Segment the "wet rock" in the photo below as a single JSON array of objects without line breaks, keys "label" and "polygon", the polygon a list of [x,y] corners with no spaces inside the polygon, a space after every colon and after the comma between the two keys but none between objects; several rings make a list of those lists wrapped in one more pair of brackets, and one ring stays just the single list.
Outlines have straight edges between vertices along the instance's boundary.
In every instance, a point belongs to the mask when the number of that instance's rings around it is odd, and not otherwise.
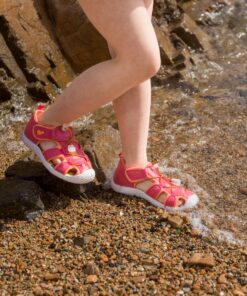
[{"label": "wet rock", "polygon": [[94,261],[90,261],[85,265],[84,269],[84,273],[88,274],[89,275],[98,275],[100,272],[99,268],[95,263]]},{"label": "wet rock", "polygon": [[97,275],[89,275],[88,277],[87,275],[86,282],[88,284],[96,283],[98,280],[98,279]]},{"label": "wet rock", "polygon": [[219,284],[227,284],[228,282],[226,277],[225,274],[221,274],[218,278],[218,280],[217,280]]},{"label": "wet rock", "polygon": [[6,179],[0,180],[0,217],[12,217],[31,220],[35,218],[41,214],[44,209],[44,205],[41,199],[45,196],[45,192],[41,189],[39,185],[32,181],[21,180],[13,178]]},{"label": "wet rock", "polygon": [[162,62],[162,65],[171,66],[172,66],[173,62],[172,62],[177,53],[177,51],[173,44],[172,43],[169,36],[169,31],[168,33],[167,27],[163,26],[158,27],[158,25],[155,29],[156,35],[159,43],[160,49],[161,58]]},{"label": "wet rock", "polygon": [[213,52],[211,45],[210,46],[209,36],[199,27],[196,24],[187,14],[183,14],[183,15],[179,24],[174,26],[174,27],[171,32],[175,33],[178,37],[182,39],[184,43],[192,49],[197,50],[205,50],[208,54],[212,54]]},{"label": "wet rock", "polygon": [[215,261],[213,256],[209,254],[197,253],[196,253],[191,256],[191,257],[187,262],[188,265],[195,265],[209,267],[214,267],[215,265]]}]

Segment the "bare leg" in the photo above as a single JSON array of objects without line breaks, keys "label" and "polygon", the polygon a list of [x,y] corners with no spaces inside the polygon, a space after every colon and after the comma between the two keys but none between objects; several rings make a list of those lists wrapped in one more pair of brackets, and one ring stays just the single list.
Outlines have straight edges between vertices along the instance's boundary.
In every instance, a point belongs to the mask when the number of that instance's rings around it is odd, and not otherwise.
[{"label": "bare leg", "polygon": [[[114,108],[119,126],[122,145],[122,150],[127,166],[132,167],[132,166],[143,167],[147,164],[147,145],[150,113],[151,101],[151,80],[149,79],[132,88],[118,98],[113,101]],[[143,0],[151,20],[153,8],[153,0]],[[152,185],[152,181],[144,181],[137,184],[137,188],[145,191]],[[108,43],[110,53],[113,58],[116,54],[112,46]],[[164,202],[166,195],[162,194],[158,200]],[[128,100],[129,104],[125,104]]]},{"label": "bare leg", "polygon": [[[149,79],[132,88],[113,101],[113,105],[119,126],[122,145],[122,150],[127,166],[145,166],[147,163],[147,144],[149,125],[151,98],[151,81]],[[153,6],[153,0],[143,0],[151,20]],[[108,43],[110,53],[113,58],[117,55],[112,46]]]},{"label": "bare leg", "polygon": [[[115,49],[115,58],[109,60],[98,64],[85,71],[77,77],[63,93],[55,101],[40,119],[41,123],[55,126],[70,122],[83,115],[94,110],[109,101],[114,100],[133,87],[154,75],[158,70],[160,66],[160,54],[157,39],[143,0],[110,0],[96,0],[92,1],[82,0],[78,0],[83,9],[95,27]],[[53,148],[55,143],[43,141],[40,146],[44,149]],[[58,158],[54,163],[60,162]]]},{"label": "bare leg", "polygon": [[157,72],[160,66],[160,57],[157,39],[143,0],[96,0],[92,1],[84,0],[78,0],[90,20],[96,28],[114,48],[116,52],[116,57],[98,64],[88,69],[79,75],[62,94],[56,100],[44,114],[41,120],[41,122],[53,125],[60,125],[64,123],[68,123],[81,116],[94,110],[104,104],[117,98],[131,88],[151,77]]}]

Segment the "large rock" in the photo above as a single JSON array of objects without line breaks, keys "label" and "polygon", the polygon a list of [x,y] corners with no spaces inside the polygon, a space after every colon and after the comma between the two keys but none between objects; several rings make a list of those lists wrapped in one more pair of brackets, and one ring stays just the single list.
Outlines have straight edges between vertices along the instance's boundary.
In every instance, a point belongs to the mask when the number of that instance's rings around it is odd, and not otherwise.
[{"label": "large rock", "polygon": [[179,38],[181,38],[186,45],[191,49],[201,51],[203,50],[209,53],[212,52],[212,47],[210,43],[210,39],[209,37],[188,15],[184,13],[182,16],[181,21],[177,24],[175,24],[173,30],[172,28],[172,32],[176,34]]},{"label": "large rock", "polygon": [[6,179],[0,180],[0,217],[3,218],[15,217],[16,218],[32,219],[38,216],[44,209],[44,205],[41,199],[44,197],[45,193],[35,182],[9,178],[10,179]]},{"label": "large rock", "polygon": [[[0,68],[4,70],[9,79],[14,80],[16,85],[22,85],[29,95],[39,100],[47,100],[58,93],[60,89],[65,87],[71,80],[74,76],[72,71],[69,66],[64,60],[62,55],[58,47],[40,18],[39,7],[35,1],[24,1],[26,0],[10,1],[4,0],[0,2]],[[11,97],[12,89],[7,87],[9,93],[5,92],[6,85],[0,80],[0,96],[7,99]]]},{"label": "large rock", "polygon": [[97,63],[110,58],[107,44],[104,38],[103,38],[89,21],[83,12],[77,1],[73,0],[55,0],[51,1],[47,0],[46,2],[48,9],[48,11],[54,32],[61,47],[67,58],[76,72],[80,72]]},{"label": "large rock", "polygon": [[5,174],[7,178],[11,178],[20,179],[28,181],[32,181],[38,184],[42,189],[46,191],[51,192],[56,195],[64,194],[74,198],[80,197],[80,195],[86,191],[86,186],[82,185],[73,184],[68,182],[63,181],[63,180],[56,177],[49,173],[46,169],[40,162],[32,161],[17,161],[6,170]]}]

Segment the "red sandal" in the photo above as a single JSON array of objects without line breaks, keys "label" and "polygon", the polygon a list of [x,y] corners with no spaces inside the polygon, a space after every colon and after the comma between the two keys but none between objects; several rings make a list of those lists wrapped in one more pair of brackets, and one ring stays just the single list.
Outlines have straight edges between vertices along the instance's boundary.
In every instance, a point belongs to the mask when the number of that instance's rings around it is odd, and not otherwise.
[{"label": "red sandal", "polygon": [[[156,166],[149,162],[145,168],[131,167],[125,167],[125,161],[121,153],[119,155],[120,158],[118,164],[111,181],[111,186],[114,191],[124,194],[129,195],[136,196],[142,198],[146,200],[157,207],[175,211],[177,210],[181,211],[187,209],[195,207],[199,201],[198,196],[194,193],[181,186],[177,179],[171,179],[163,175]],[[136,187],[137,184],[147,180],[152,181],[152,185],[148,188],[146,192]],[[158,200],[161,194],[164,194],[165,193],[166,197],[163,203]]]},{"label": "red sandal", "polygon": [[[39,105],[26,127],[22,136],[22,139],[25,145],[31,149],[39,158],[50,173],[66,181],[77,184],[82,184],[90,182],[95,178],[95,172],[93,169],[89,159],[82,149],[79,143],[74,136],[74,132],[72,127],[65,128],[62,126],[57,127],[40,124],[38,121],[39,116],[44,112],[44,105]],[[43,141],[51,141],[56,143],[55,147],[43,151],[39,145]],[[55,159],[59,159],[62,161],[57,164],[51,162]]]}]

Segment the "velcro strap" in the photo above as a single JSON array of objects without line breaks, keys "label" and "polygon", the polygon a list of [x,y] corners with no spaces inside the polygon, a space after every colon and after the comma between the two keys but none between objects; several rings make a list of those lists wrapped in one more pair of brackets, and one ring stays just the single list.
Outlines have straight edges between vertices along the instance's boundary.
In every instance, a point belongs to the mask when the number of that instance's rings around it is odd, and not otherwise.
[{"label": "velcro strap", "polygon": [[149,177],[148,176],[145,169],[131,168],[130,169],[126,169],[125,172],[126,178],[131,182],[137,182],[145,180]]},{"label": "velcro strap", "polygon": [[148,166],[145,168],[132,168],[126,169],[126,175],[127,179],[131,182],[137,182],[142,181],[146,179],[150,179],[159,177],[159,175],[157,169],[152,166]]},{"label": "velcro strap", "polygon": [[49,140],[63,141],[67,141],[73,137],[73,132],[72,128],[69,128],[64,131],[63,131],[61,127],[49,127],[38,124],[37,124],[33,126],[33,136],[38,140],[44,140],[51,141]]},{"label": "velcro strap", "polygon": [[156,184],[154,184],[150,186],[146,192],[146,194],[150,196],[155,199],[157,199],[163,191],[165,194],[165,192],[160,185]]}]

